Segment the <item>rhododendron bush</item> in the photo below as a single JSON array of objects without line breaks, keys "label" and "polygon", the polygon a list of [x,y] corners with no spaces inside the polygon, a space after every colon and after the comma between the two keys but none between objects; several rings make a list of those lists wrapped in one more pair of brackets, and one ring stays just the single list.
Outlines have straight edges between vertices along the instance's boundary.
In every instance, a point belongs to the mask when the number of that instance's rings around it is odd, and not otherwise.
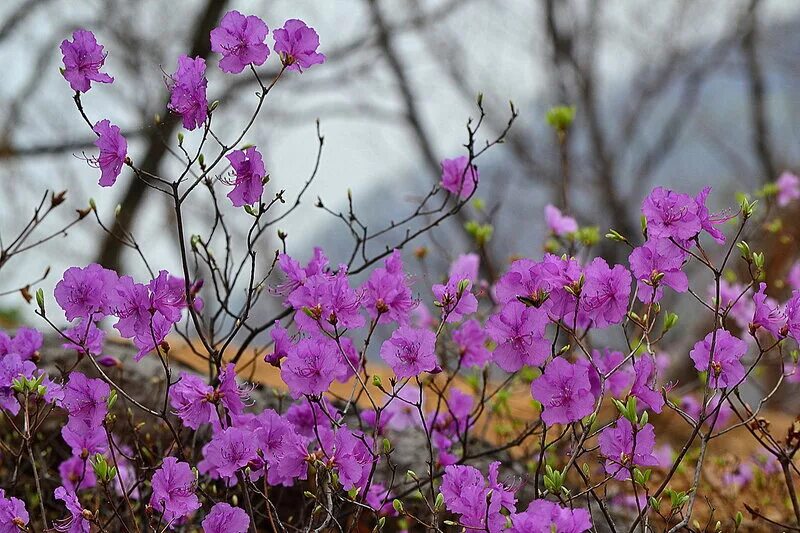
[{"label": "rhododendron bush", "polygon": [[[641,199],[642,234],[603,233],[613,252],[600,255],[598,230],[571,217],[567,204],[545,208],[545,253],[514,257],[500,273],[487,273],[480,254],[492,227],[468,221],[476,249],[462,253],[431,287],[409,274],[414,240],[452,219],[480,192],[480,156],[500,146],[518,115],[512,104],[506,129],[487,139],[481,129],[485,112],[479,96],[476,119],[468,119],[463,152],[441,161],[441,179],[405,217],[378,228],[363,223],[352,206],[343,213],[316,202],[352,234],[355,245],[343,264],[332,263],[323,248],[290,255],[278,224],[303,204],[287,199],[279,179],[270,177],[261,146],[247,145],[248,133],[282,79],[326,66],[317,31],[295,18],[275,30],[257,16],[230,11],[209,34],[215,64],[182,54],[165,77],[169,112],[179,116],[184,130],[167,147],[184,166],[178,175],[158,176],[137,167],[120,128],[83,105],[83,95],[115,81],[104,65],[108,53],[91,31],[79,29],[61,43],[63,71],[79,115],[96,137],[96,150],[86,157],[101,187],[114,187],[120,179],[140,180],[169,199],[174,209],[174,243],[182,268],[169,272],[131,231],[116,236],[136,253],[150,275],[141,279],[90,263],[64,270],[52,294],[26,286],[34,326],[0,332],[0,531],[195,531],[237,533],[248,531],[485,531],[534,532],[726,530],[800,527],[794,456],[800,447],[800,429],[778,432],[761,417],[763,407],[795,376],[800,325],[800,268],[781,279],[768,279],[764,253],[750,247],[771,211],[800,199],[800,179],[788,173],[754,195],[714,201],[731,205],[718,213],[709,207],[712,187],[686,192],[657,187]],[[209,68],[250,79],[257,96],[250,120],[229,139],[216,126],[223,102],[209,101]],[[46,215],[64,201],[60,193],[38,207],[35,216],[4,255],[31,253],[52,237],[32,237]],[[747,505],[716,511],[713,501],[722,490],[767,491],[775,497],[770,507]],[[757,444],[759,453],[729,464],[715,444],[736,430]],[[184,210],[201,196],[215,206],[203,224],[187,224]],[[252,377],[255,364],[279,374],[283,388],[273,391]],[[156,381],[134,388],[126,372],[151,362]],[[566,135],[575,112],[562,107],[549,116],[559,135]],[[283,310],[267,320],[255,316],[256,304],[272,298]],[[133,347],[126,355],[109,355],[106,338],[122,338]],[[675,312],[689,309],[703,333],[696,338]],[[275,79],[262,80],[255,67],[270,61],[280,65]],[[367,244],[384,235],[399,235],[393,245],[375,250]],[[91,217],[107,228],[93,200],[77,219]],[[178,346],[202,364],[187,366],[173,357]],[[249,229],[240,239],[227,229],[234,216]],[[264,255],[256,244],[277,236],[275,254]],[[323,139],[318,126],[319,154],[302,196],[319,168]],[[57,365],[49,361],[60,344],[69,356]],[[794,290],[784,301],[773,298],[787,284]]]}]

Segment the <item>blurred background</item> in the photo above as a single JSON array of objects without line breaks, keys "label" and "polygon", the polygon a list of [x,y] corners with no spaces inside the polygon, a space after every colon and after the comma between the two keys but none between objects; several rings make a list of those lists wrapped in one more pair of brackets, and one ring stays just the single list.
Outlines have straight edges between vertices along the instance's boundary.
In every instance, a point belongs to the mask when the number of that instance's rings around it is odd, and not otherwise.
[{"label": "blurred background", "polygon": [[[78,27],[93,29],[108,53],[105,70],[116,78],[114,85],[95,87],[82,100],[92,121],[108,117],[128,138],[130,156],[145,170],[171,179],[182,167],[163,142],[175,145],[179,124],[166,110],[165,73],[173,73],[179,53],[208,57],[209,99],[222,101],[214,119],[228,138],[240,130],[255,108],[257,86],[249,75],[223,75],[208,50],[208,33],[229,8],[260,15],[273,30],[290,18],[301,18],[318,31],[327,62],[304,73],[289,73],[269,96],[264,110],[245,141],[260,146],[271,177],[266,198],[283,188],[291,200],[311,175],[317,151],[316,118],[325,140],[319,173],[299,208],[281,224],[289,254],[307,259],[314,245],[324,246],[334,263],[348,259],[350,238],[346,227],[313,205],[318,196],[331,211],[346,210],[348,189],[361,219],[371,225],[407,215],[440,175],[439,160],[464,153],[467,117],[477,117],[476,97],[481,92],[487,113],[482,136],[492,138],[506,126],[511,100],[521,114],[506,143],[491,150],[480,161],[482,203],[414,245],[428,245],[441,264],[474,247],[463,229],[464,220],[477,219],[495,226],[485,256],[501,271],[512,255],[540,254],[545,235],[541,214],[545,203],[559,203],[560,181],[558,142],[545,120],[546,110],[560,104],[576,106],[576,118],[568,144],[571,174],[568,211],[581,222],[637,235],[641,199],[657,183],[693,193],[703,184],[713,184],[712,208],[734,205],[733,192],[756,189],[797,165],[800,157],[800,3],[795,0],[635,0],[620,2],[593,0],[415,0],[259,1],[187,0],[179,2],[117,0],[74,2],[63,0],[5,0],[0,6],[0,57],[6,73],[0,91],[0,237],[18,232],[45,190],[68,190],[66,219],[94,198],[102,221],[111,227],[118,204],[122,223],[147,247],[155,268],[175,269],[177,258],[171,202],[125,173],[110,190],[97,187],[98,171],[86,165],[84,153],[93,154],[93,138],[72,103],[72,92],[60,74],[59,43]],[[106,235],[91,216],[69,230],[69,240],[53,239],[42,252],[18,257],[0,275],[0,292],[19,286],[51,265],[53,271],[42,285],[47,293],[66,267],[95,261],[141,277],[146,273],[134,254]],[[186,234],[208,231],[208,205],[194,202]],[[230,209],[231,231],[246,230],[247,218]],[[280,66],[274,52],[260,71],[267,80]],[[273,257],[278,241],[265,242],[264,259]],[[378,250],[394,241],[388,236],[371,244]],[[187,135],[187,145],[197,141],[197,132]]]}]

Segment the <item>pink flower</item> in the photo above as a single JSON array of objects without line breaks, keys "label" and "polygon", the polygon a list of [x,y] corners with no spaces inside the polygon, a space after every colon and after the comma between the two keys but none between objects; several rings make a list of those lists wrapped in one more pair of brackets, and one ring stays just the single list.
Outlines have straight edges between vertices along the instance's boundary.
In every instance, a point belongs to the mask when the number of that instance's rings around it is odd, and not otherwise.
[{"label": "pink flower", "polygon": [[[718,388],[737,386],[745,376],[745,370],[740,360],[747,351],[747,343],[731,334],[726,330],[721,328],[710,333],[702,340],[697,342],[690,352],[690,356],[694,363],[697,370],[702,372],[709,371],[709,383],[711,387]],[[712,343],[714,344],[713,355],[712,354]]]},{"label": "pink flower", "polygon": [[186,55],[181,55],[178,59],[178,66],[176,72],[166,80],[170,95],[168,109],[177,114],[181,115],[184,128],[190,131],[202,126],[205,122],[208,115],[208,105],[206,91],[208,82],[205,76],[205,60],[199,57],[191,58]]},{"label": "pink flower", "polygon": [[302,339],[290,349],[288,355],[281,368],[281,377],[288,387],[293,398],[298,398],[304,394],[315,395],[321,394],[328,389],[335,378],[337,367],[339,363],[338,347],[332,342],[322,342],[318,339]]},{"label": "pink flower", "polygon": [[442,170],[441,183],[442,188],[462,198],[468,198],[473,194],[477,186],[479,179],[479,173],[476,165],[469,165],[469,158],[466,156],[462,156],[452,159],[444,159],[441,163]]},{"label": "pink flower", "polygon": [[663,295],[663,287],[667,286],[680,293],[686,292],[689,286],[688,277],[681,269],[685,261],[686,253],[666,239],[650,239],[642,246],[634,249],[629,257],[630,266],[634,276],[638,282],[637,296],[640,301],[646,304],[660,301]]},{"label": "pink flower", "polygon": [[790,269],[787,277],[787,281],[789,285],[792,289],[796,290],[800,289],[800,261],[794,263]]},{"label": "pink flower", "polygon": [[778,191],[777,197],[779,206],[783,207],[800,197],[800,178],[791,172],[786,171],[781,174],[776,183]]},{"label": "pink flower", "polygon": [[591,392],[588,369],[582,365],[570,363],[563,358],[557,357],[546,366],[543,374],[532,382],[531,391],[533,398],[542,404],[543,409],[541,419],[549,426],[556,424],[568,424],[579,420],[593,412],[595,399]]},{"label": "pink flower", "polygon": [[101,177],[99,181],[99,185],[105,187],[113,186],[121,171],[122,167],[125,162],[127,155],[127,141],[120,133],[119,127],[111,124],[108,120],[101,120],[94,125],[93,130],[99,137],[94,144],[100,149],[100,153],[97,159],[90,162],[100,168],[101,172]]},{"label": "pink flower", "polygon": [[246,533],[249,527],[250,519],[247,513],[242,509],[238,507],[233,507],[226,503],[222,502],[214,505],[209,513],[202,522],[202,525],[204,533]]},{"label": "pink flower", "polygon": [[95,36],[91,31],[83,30],[77,30],[72,34],[73,41],[63,40],[60,47],[63,57],[64,68],[62,74],[69,83],[71,88],[77,92],[87,92],[91,87],[91,82],[111,83],[115,80],[107,74],[100,72],[105,60],[104,47],[97,43]]},{"label": "pink flower", "polygon": [[184,279],[171,275],[167,270],[160,270],[158,276],[148,283],[150,308],[162,314],[169,322],[174,323],[180,321],[182,314],[182,310],[187,307],[186,302],[186,291]]},{"label": "pink flower", "polygon": [[224,72],[235,74],[241,72],[248,64],[261,65],[265,62],[270,52],[269,48],[264,42],[268,33],[268,28],[264,21],[258,17],[253,15],[245,16],[238,11],[232,10],[224,15],[219,26],[210,31],[211,50],[218,53],[222,54],[223,58],[219,63],[220,69]]},{"label": "pink flower", "polygon": [[556,207],[550,204],[545,206],[545,212],[544,210],[546,224],[551,233],[559,237],[567,234],[576,232],[578,229],[578,225],[574,218],[562,214],[562,212]]},{"label": "pink flower", "polygon": [[380,351],[380,356],[392,369],[398,378],[408,378],[416,376],[424,372],[435,372],[438,367],[435,351],[436,337],[433,331],[413,328],[406,326],[402,326],[393,332],[391,337],[382,344]]},{"label": "pink flower", "polygon": [[94,423],[91,420],[78,417],[70,416],[67,425],[62,426],[61,435],[67,445],[69,445],[73,454],[78,456],[86,454],[105,453],[108,448],[108,440],[104,429],[102,425]]},{"label": "pink flower", "polygon": [[603,328],[620,323],[626,315],[631,286],[631,274],[621,265],[616,265],[611,269],[603,258],[597,257],[585,269],[586,281],[581,294],[581,309],[597,328]]},{"label": "pink flower", "polygon": [[19,411],[20,405],[12,388],[13,381],[19,377],[24,376],[28,378],[32,377],[36,368],[34,363],[30,361],[23,361],[19,355],[15,353],[11,353],[4,356],[0,357],[0,407],[9,411],[12,415],[16,415]]},{"label": "pink flower", "polygon": [[162,465],[152,476],[152,495],[149,503],[158,513],[162,513],[163,521],[172,526],[179,520],[191,514],[201,506],[195,492],[195,477],[189,464],[185,462],[180,462],[174,457],[168,457],[163,460]]},{"label": "pink flower", "polygon": [[658,460],[653,453],[655,442],[655,433],[652,424],[648,424],[634,432],[631,422],[625,418],[618,418],[615,427],[608,427],[601,432],[598,441],[602,455],[606,457],[605,468],[606,472],[617,480],[624,481],[630,479],[630,469],[639,466],[658,466]]},{"label": "pink flower", "polygon": [[731,219],[734,215],[725,213],[725,211],[717,213],[710,213],[706,205],[706,201],[712,189],[711,187],[705,187],[695,196],[695,201],[697,205],[697,214],[701,224],[702,229],[707,233],[719,244],[724,244],[726,240],[725,235],[718,229],[714,226],[720,225]]},{"label": "pink flower", "polygon": [[527,306],[518,301],[511,301],[502,307],[500,311],[489,318],[486,325],[486,331],[497,344],[493,354],[493,360],[504,370],[508,372],[515,372],[525,366],[540,366],[551,352],[550,342],[545,336],[545,330],[549,319],[542,310]]},{"label": "pink flower", "polygon": [[253,204],[259,201],[263,192],[264,186],[262,181],[266,173],[261,153],[252,145],[245,150],[238,150],[230,153],[226,157],[230,162],[235,174],[234,187],[227,195],[231,200],[234,207],[239,207]]},{"label": "pink flower", "polygon": [[316,64],[321,64],[326,60],[325,55],[316,51],[319,46],[319,36],[313,28],[307,26],[302,20],[291,19],[286,21],[283,27],[274,31],[273,35],[275,40],[274,51],[278,53],[287,69],[299,72]]}]

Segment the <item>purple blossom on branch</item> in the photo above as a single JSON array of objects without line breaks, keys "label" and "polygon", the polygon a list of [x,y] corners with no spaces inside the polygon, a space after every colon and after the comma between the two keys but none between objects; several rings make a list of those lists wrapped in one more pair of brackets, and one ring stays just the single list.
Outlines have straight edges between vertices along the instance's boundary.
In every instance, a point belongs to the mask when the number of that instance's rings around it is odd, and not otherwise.
[{"label": "purple blossom on branch", "polygon": [[239,74],[249,63],[258,66],[265,62],[270,52],[269,48],[264,41],[268,33],[268,27],[262,19],[254,15],[246,16],[235,10],[231,10],[224,15],[219,26],[213,29],[210,33],[211,50],[222,55],[219,66],[222,71],[233,74]]}]

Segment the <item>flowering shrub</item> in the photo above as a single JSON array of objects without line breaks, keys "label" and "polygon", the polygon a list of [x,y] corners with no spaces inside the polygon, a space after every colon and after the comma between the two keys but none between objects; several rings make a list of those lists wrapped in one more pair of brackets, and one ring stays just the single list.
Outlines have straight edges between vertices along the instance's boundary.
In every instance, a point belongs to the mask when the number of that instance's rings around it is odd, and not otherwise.
[{"label": "flowering shrub", "polygon": [[[170,94],[168,107],[197,138],[193,149],[182,132],[174,149],[186,169],[172,180],[139,169],[119,128],[105,119],[92,122],[80,99],[94,84],[114,82],[104,71],[105,51],[90,31],[79,30],[61,44],[64,72],[83,120],[95,135],[99,154],[87,161],[100,171],[99,186],[114,186],[124,170],[173,200],[182,271],[155,270],[132,233],[119,237],[141,257],[150,277],[140,281],[96,264],[67,268],[51,296],[35,293],[41,327],[0,334],[0,407],[4,413],[0,500],[0,531],[203,531],[207,532],[441,530],[533,532],[739,529],[744,514],[709,515],[706,527],[694,518],[713,491],[704,479],[712,444],[736,428],[751,433],[763,454],[727,470],[721,482],[730,489],[758,482],[788,500],[764,511],[748,506],[749,516],[762,526],[800,519],[793,458],[800,445],[796,426],[779,438],[758,415],[764,405],[795,374],[800,333],[800,269],[788,276],[795,290],[784,304],[767,295],[765,257],[740,238],[754,226],[756,202],[746,196],[735,209],[713,214],[707,206],[711,188],[692,195],[657,187],[642,201],[642,236],[606,234],[629,257],[618,264],[593,254],[594,233],[554,205],[544,209],[550,251],[540,257],[515,259],[496,280],[482,273],[478,254],[462,254],[438,284],[420,288],[406,271],[402,248],[460,211],[474,196],[480,181],[477,158],[504,138],[508,130],[482,144],[477,140],[484,114],[467,124],[466,153],[442,161],[442,177],[409,216],[377,230],[368,228],[354,212],[330,212],[354,233],[355,245],[348,263],[333,266],[320,248],[305,265],[286,253],[286,233],[277,232],[284,249],[269,259],[256,254],[256,243],[301,202],[273,215],[286,201],[282,190],[274,192],[259,148],[242,144],[268,93],[285,77],[325,63],[317,33],[302,21],[291,19],[273,33],[278,74],[266,85],[255,68],[271,59],[266,22],[231,10],[209,36],[221,72],[236,76],[248,69],[259,89],[254,115],[232,142],[223,142],[213,127],[219,102],[208,103],[207,61],[182,55],[165,82]],[[662,341],[675,333],[678,316],[665,307],[677,299],[705,314],[703,336],[671,362],[692,367],[699,373],[698,395],[667,381]],[[247,384],[246,368],[257,361],[277,368],[290,398],[277,391],[269,408],[256,398],[258,384]],[[187,236],[182,209],[204,188],[214,199],[212,229]],[[163,372],[163,386],[144,396],[131,392],[122,370],[156,359]],[[774,186],[760,192],[768,204],[787,205],[800,197],[800,179],[785,173]],[[181,341],[208,367],[205,375],[185,368],[175,377],[174,344]],[[49,328],[72,354],[67,367],[50,366],[43,333]],[[243,242],[233,243],[221,213],[228,208],[251,224]],[[130,359],[103,354],[109,328],[136,348]],[[755,407],[743,399],[746,385],[772,368],[771,380]],[[261,298],[277,298],[284,310],[265,322],[255,320],[253,310]],[[396,246],[373,253],[366,244],[399,228]],[[521,418],[508,408],[512,393],[531,406]],[[471,225],[480,247],[491,231]],[[668,423],[681,427],[685,440],[669,434]],[[79,218],[98,214],[94,202]],[[351,276],[366,273],[359,287]],[[509,129],[518,114],[512,105]]]}]

